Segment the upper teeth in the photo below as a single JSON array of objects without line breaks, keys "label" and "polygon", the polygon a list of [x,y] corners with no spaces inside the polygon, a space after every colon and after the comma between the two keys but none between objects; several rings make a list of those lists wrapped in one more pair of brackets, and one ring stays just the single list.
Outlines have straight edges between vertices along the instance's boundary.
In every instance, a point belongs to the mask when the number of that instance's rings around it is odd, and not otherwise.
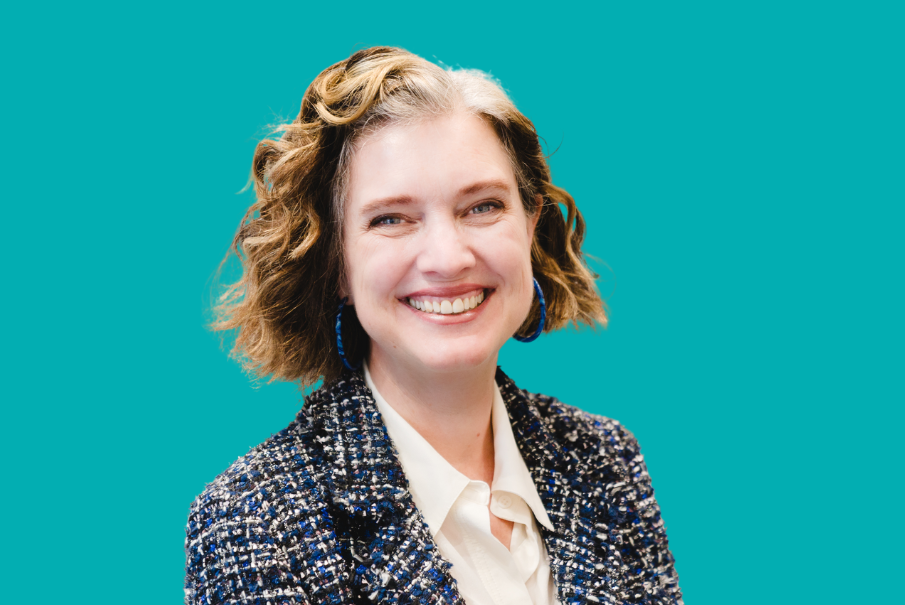
[{"label": "upper teeth", "polygon": [[412,298],[406,299],[409,305],[419,310],[430,313],[443,314],[458,314],[474,308],[484,300],[484,291],[469,297],[458,298],[451,300],[423,300]]}]

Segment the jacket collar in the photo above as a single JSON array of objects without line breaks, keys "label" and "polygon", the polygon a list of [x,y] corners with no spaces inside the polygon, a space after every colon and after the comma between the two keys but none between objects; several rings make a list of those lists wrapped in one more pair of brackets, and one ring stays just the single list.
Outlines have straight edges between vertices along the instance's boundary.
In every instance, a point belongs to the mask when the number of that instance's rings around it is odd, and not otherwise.
[{"label": "jacket collar", "polygon": [[[322,443],[329,463],[328,486],[333,503],[347,513],[353,526],[371,519],[379,529],[368,553],[351,553],[363,564],[356,566],[355,581],[373,601],[393,603],[404,594],[416,604],[422,594],[425,603],[463,603],[448,569],[452,566],[442,558],[428,529],[407,488],[407,482],[375,402],[360,373],[347,372],[325,392],[319,414],[324,421]],[[602,572],[607,565],[593,545],[601,540],[594,521],[604,487],[589,480],[600,473],[589,473],[582,459],[558,441],[535,404],[498,368],[496,379],[511,421],[514,436],[554,528],[553,532],[541,528],[560,603],[606,602],[607,575]]]},{"label": "jacket collar", "polygon": [[[556,423],[561,422],[549,408],[544,418],[538,406],[498,368],[497,378],[510,418],[516,440],[554,527],[553,533],[541,528],[560,604],[610,603],[612,566],[601,555],[600,543],[602,534],[597,524],[597,517],[605,490],[601,477],[609,475],[599,467],[589,468],[585,456],[579,456],[570,444],[578,441],[579,436],[575,428],[565,433],[565,438],[557,439]],[[607,460],[607,466],[619,466],[615,460]],[[621,470],[614,475],[623,476]]]}]

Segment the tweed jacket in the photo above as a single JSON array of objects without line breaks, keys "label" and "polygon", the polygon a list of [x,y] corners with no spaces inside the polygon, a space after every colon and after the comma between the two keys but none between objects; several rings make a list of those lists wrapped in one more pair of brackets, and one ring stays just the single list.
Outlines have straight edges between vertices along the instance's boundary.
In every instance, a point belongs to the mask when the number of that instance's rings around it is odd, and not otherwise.
[{"label": "tweed jacket", "polygon": [[[463,604],[455,582],[407,488],[407,482],[372,395],[360,373],[347,371],[341,378],[309,395],[294,422],[235,462],[219,476],[192,502],[186,532],[185,605],[252,604]],[[541,529],[559,600],[563,604],[683,604],[660,510],[636,438],[616,421],[584,412],[550,397],[523,392],[499,369],[496,379],[508,411],[514,436],[555,530]]]}]

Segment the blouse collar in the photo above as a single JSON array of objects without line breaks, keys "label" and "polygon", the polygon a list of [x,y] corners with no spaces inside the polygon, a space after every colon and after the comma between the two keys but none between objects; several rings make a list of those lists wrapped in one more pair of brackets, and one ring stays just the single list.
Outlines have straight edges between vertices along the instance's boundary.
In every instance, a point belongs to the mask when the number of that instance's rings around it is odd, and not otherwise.
[{"label": "blouse collar", "polygon": [[[413,500],[425,519],[432,536],[436,536],[456,500],[470,482],[469,478],[457,470],[430,445],[382,396],[377,389],[365,362],[364,367],[365,381],[372,394],[405,473]],[[493,431],[495,465],[492,491],[506,491],[519,497],[528,505],[538,523],[552,531],[553,526],[539,496],[533,480],[515,440],[507,411],[498,385],[494,381],[494,395],[491,419]]]}]

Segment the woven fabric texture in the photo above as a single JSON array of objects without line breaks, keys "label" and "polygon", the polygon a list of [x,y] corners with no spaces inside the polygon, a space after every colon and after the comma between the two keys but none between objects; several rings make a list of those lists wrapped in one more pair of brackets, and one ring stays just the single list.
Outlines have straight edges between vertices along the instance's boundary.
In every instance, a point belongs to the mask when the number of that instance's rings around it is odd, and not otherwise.
[{"label": "woven fabric texture", "polygon": [[[360,372],[347,371],[340,379],[310,394],[294,422],[235,462],[219,476],[191,504],[186,533],[185,605],[246,604],[250,605],[315,604],[463,604],[455,583],[407,489],[407,482],[374,401]],[[636,438],[617,421],[584,412],[549,397],[522,391],[499,369],[496,379],[508,411],[514,436],[555,529],[542,531],[559,600],[564,604],[683,604],[661,514]]]}]

